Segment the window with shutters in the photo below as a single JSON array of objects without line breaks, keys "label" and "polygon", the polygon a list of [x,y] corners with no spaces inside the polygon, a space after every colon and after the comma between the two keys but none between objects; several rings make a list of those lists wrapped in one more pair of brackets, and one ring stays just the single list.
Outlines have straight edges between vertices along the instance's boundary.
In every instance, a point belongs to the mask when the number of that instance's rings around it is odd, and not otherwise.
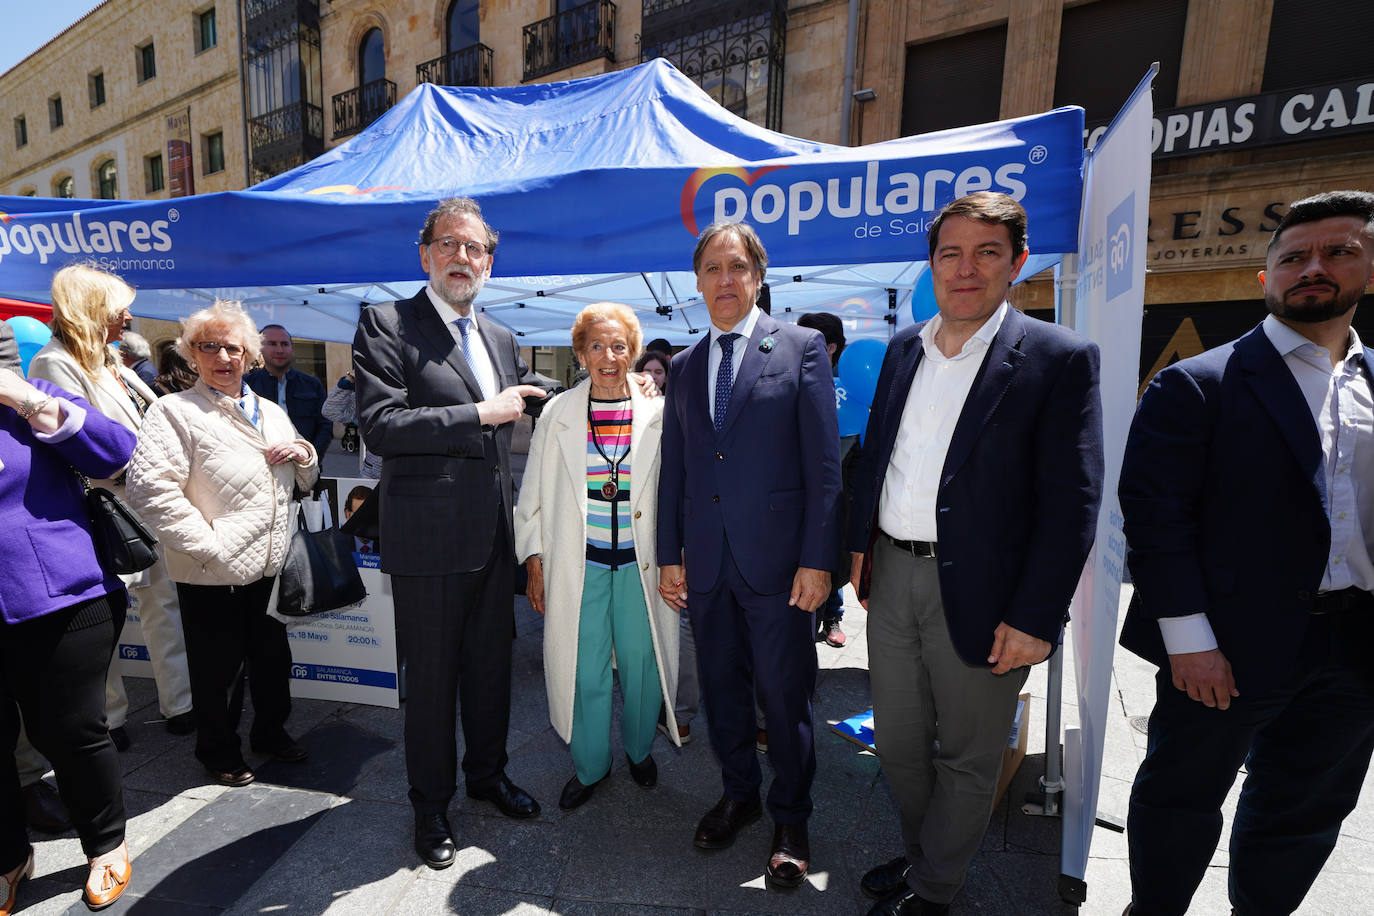
[{"label": "window with shutters", "polygon": [[1284,90],[1369,77],[1374,71],[1370,50],[1374,45],[1374,10],[1360,4],[1352,4],[1347,0],[1274,0],[1263,77],[1262,92]]},{"label": "window with shutters", "polygon": [[1154,61],[1160,62],[1160,71],[1153,84],[1153,97],[1156,110],[1176,105],[1179,69],[1188,7],[1187,0],[1100,0],[1063,11],[1054,97],[1054,106],[1077,105],[1085,108],[1087,124],[1111,121]]},{"label": "window with shutters", "polygon": [[1002,78],[1007,34],[1005,25],[912,46],[907,49],[902,111],[901,133],[906,136],[997,120],[1000,112]]}]

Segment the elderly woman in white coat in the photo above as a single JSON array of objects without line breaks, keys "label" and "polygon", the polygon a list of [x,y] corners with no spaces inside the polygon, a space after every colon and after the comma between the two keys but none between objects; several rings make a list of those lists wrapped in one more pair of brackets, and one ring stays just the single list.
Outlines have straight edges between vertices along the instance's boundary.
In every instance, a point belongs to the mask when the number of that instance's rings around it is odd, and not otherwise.
[{"label": "elderly woman in white coat", "polygon": [[600,302],[581,311],[572,328],[573,349],[590,376],[549,402],[543,411],[532,442],[515,517],[517,553],[529,572],[528,595],[535,609],[545,614],[545,676],[552,724],[561,738],[570,743],[575,772],[561,794],[560,807],[571,810],[586,802],[611,770],[612,660],[617,666],[624,701],[621,732],[630,774],[640,787],[655,786],[658,772],[650,752],[661,708],[667,710],[670,737],[678,735],[672,711],[677,679],[678,615],[658,596],[655,533],[662,399],[645,399],[628,375],[641,345],[642,333],[631,308]]},{"label": "elderly woman in white coat", "polygon": [[282,565],[288,541],[288,508],[294,487],[309,488],[318,476],[317,454],[309,441],[300,437],[285,411],[274,402],[258,397],[243,381],[245,369],[261,351],[261,336],[238,302],[219,301],[185,319],[176,347],[194,366],[199,377],[192,388],[162,397],[148,412],[129,468],[128,499],[162,541],[169,571],[181,602],[197,728],[196,756],[220,785],[244,786],[255,778],[243,757],[237,728],[241,713],[245,672],[255,711],[249,741],[253,750],[289,762],[303,761],[309,754],[284,730],[290,711],[290,651],[284,626],[266,613],[274,579]]},{"label": "elderly woman in white coat", "polygon": [[[116,275],[85,264],[73,264],[58,271],[52,280],[53,338],[31,360],[28,377],[43,379],[85,398],[94,408],[137,434],[145,413],[157,396],[132,370],[125,367],[109,344],[120,340],[135,296],[134,290]],[[156,564],[141,573],[122,577],[132,598],[129,610],[137,614],[153,670],[161,714],[173,734],[189,734],[194,728],[192,700],[178,598],[160,551]],[[117,661],[110,666],[106,684],[106,714],[112,739],[121,752],[130,745],[125,726],[129,703]],[[124,472],[112,479],[91,482],[125,498]]]}]

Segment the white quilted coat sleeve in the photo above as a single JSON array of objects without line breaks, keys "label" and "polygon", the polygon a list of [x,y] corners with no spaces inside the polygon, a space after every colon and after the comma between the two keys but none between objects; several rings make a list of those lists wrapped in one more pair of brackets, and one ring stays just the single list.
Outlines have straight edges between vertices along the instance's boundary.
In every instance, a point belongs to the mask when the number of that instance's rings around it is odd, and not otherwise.
[{"label": "white quilted coat sleeve", "polygon": [[193,441],[185,417],[167,409],[158,401],[146,414],[128,474],[127,496],[134,509],[155,531],[159,539],[167,546],[204,562],[214,559],[218,554],[217,535],[204,515],[186,497],[185,488],[188,481]]}]

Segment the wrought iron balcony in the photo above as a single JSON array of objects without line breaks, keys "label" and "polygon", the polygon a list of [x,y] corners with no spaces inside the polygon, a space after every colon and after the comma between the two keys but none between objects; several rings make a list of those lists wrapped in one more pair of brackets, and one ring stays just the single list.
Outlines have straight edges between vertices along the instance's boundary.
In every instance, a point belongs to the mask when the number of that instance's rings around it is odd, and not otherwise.
[{"label": "wrought iron balcony", "polygon": [[[780,11],[785,16],[786,0],[642,0],[641,47],[647,49],[656,44],[760,14]],[[642,59],[651,59],[652,55],[641,55]]]},{"label": "wrought iron balcony", "polygon": [[523,29],[523,47],[524,55],[523,80],[528,81],[577,64],[603,57],[614,63],[614,35],[616,6],[610,0],[594,0],[551,17],[525,25]]},{"label": "wrought iron balcony", "polygon": [[355,134],[375,121],[396,103],[396,84],[389,80],[383,79],[370,82],[334,95],[333,102],[334,139]]},{"label": "wrought iron balcony", "polygon": [[493,52],[491,48],[479,42],[430,61],[417,65],[416,70],[417,85],[426,82],[441,86],[479,86],[488,87],[493,85]]},{"label": "wrought iron balcony", "polygon": [[318,106],[298,101],[248,121],[251,158],[254,169],[267,175],[276,174],[300,162],[307,161],[321,154],[324,148],[323,110]]},{"label": "wrought iron balcony", "polygon": [[249,41],[266,36],[280,29],[297,23],[317,27],[319,20],[318,0],[245,0],[245,36]]}]

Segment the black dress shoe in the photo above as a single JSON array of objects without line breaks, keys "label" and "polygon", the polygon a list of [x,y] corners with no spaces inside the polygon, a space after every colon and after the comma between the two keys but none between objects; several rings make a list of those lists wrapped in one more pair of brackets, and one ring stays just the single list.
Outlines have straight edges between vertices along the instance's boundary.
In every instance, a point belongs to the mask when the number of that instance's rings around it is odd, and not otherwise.
[{"label": "black dress shoe", "polygon": [[456,849],[448,819],[444,814],[423,815],[417,812],[415,818],[414,849],[427,866],[437,870],[444,869],[452,865],[456,856]]},{"label": "black dress shoe", "polygon": [[26,824],[32,830],[46,834],[62,834],[72,827],[67,811],[56,789],[44,780],[40,780],[23,788]]},{"label": "black dress shoe", "polygon": [[121,753],[128,750],[131,745],[131,740],[125,727],[122,726],[109,729],[109,736],[117,751]]},{"label": "black dress shoe", "polygon": [[168,732],[174,735],[183,736],[196,732],[196,722],[194,710],[188,710],[187,712],[167,718],[165,724]]},{"label": "black dress shoe", "polygon": [[910,866],[908,858],[904,855],[871,869],[863,875],[860,885],[862,892],[871,899],[880,900],[906,887],[906,879]]},{"label": "black dress shoe", "polygon": [[581,783],[576,774],[571,778],[562,791],[559,801],[560,809],[571,810],[579,807],[590,799],[594,793],[596,788],[609,777],[609,772],[600,779],[589,785]]},{"label": "black dress shoe", "polygon": [[762,805],[757,797],[745,802],[735,801],[725,796],[709,811],[701,819],[694,837],[694,845],[699,848],[713,850],[726,848],[732,845],[739,830],[758,819],[762,812]]},{"label": "black dress shoe", "polygon": [[904,887],[876,904],[869,910],[868,916],[945,916],[949,911],[949,905],[936,903],[923,899],[913,890],[908,887]]},{"label": "black dress shoe", "polygon": [[783,888],[794,888],[804,880],[809,868],[809,839],[805,822],[797,824],[776,824],[771,853],[766,872],[767,880],[775,886]]},{"label": "black dress shoe", "polygon": [[251,746],[255,752],[269,755],[279,761],[290,763],[302,762],[309,757],[308,750],[298,743],[288,738],[285,743],[273,745],[262,745],[254,742]]},{"label": "black dress shoe", "polygon": [[651,755],[646,756],[644,760],[638,764],[629,759],[628,753],[626,757],[631,776],[637,785],[644,788],[651,788],[656,785],[658,772],[656,764]]},{"label": "black dress shoe", "polygon": [[492,802],[504,814],[509,817],[522,819],[536,817],[540,812],[540,806],[528,793],[516,786],[503,774],[498,782],[487,788],[475,790],[468,788],[467,793],[469,798]]}]

